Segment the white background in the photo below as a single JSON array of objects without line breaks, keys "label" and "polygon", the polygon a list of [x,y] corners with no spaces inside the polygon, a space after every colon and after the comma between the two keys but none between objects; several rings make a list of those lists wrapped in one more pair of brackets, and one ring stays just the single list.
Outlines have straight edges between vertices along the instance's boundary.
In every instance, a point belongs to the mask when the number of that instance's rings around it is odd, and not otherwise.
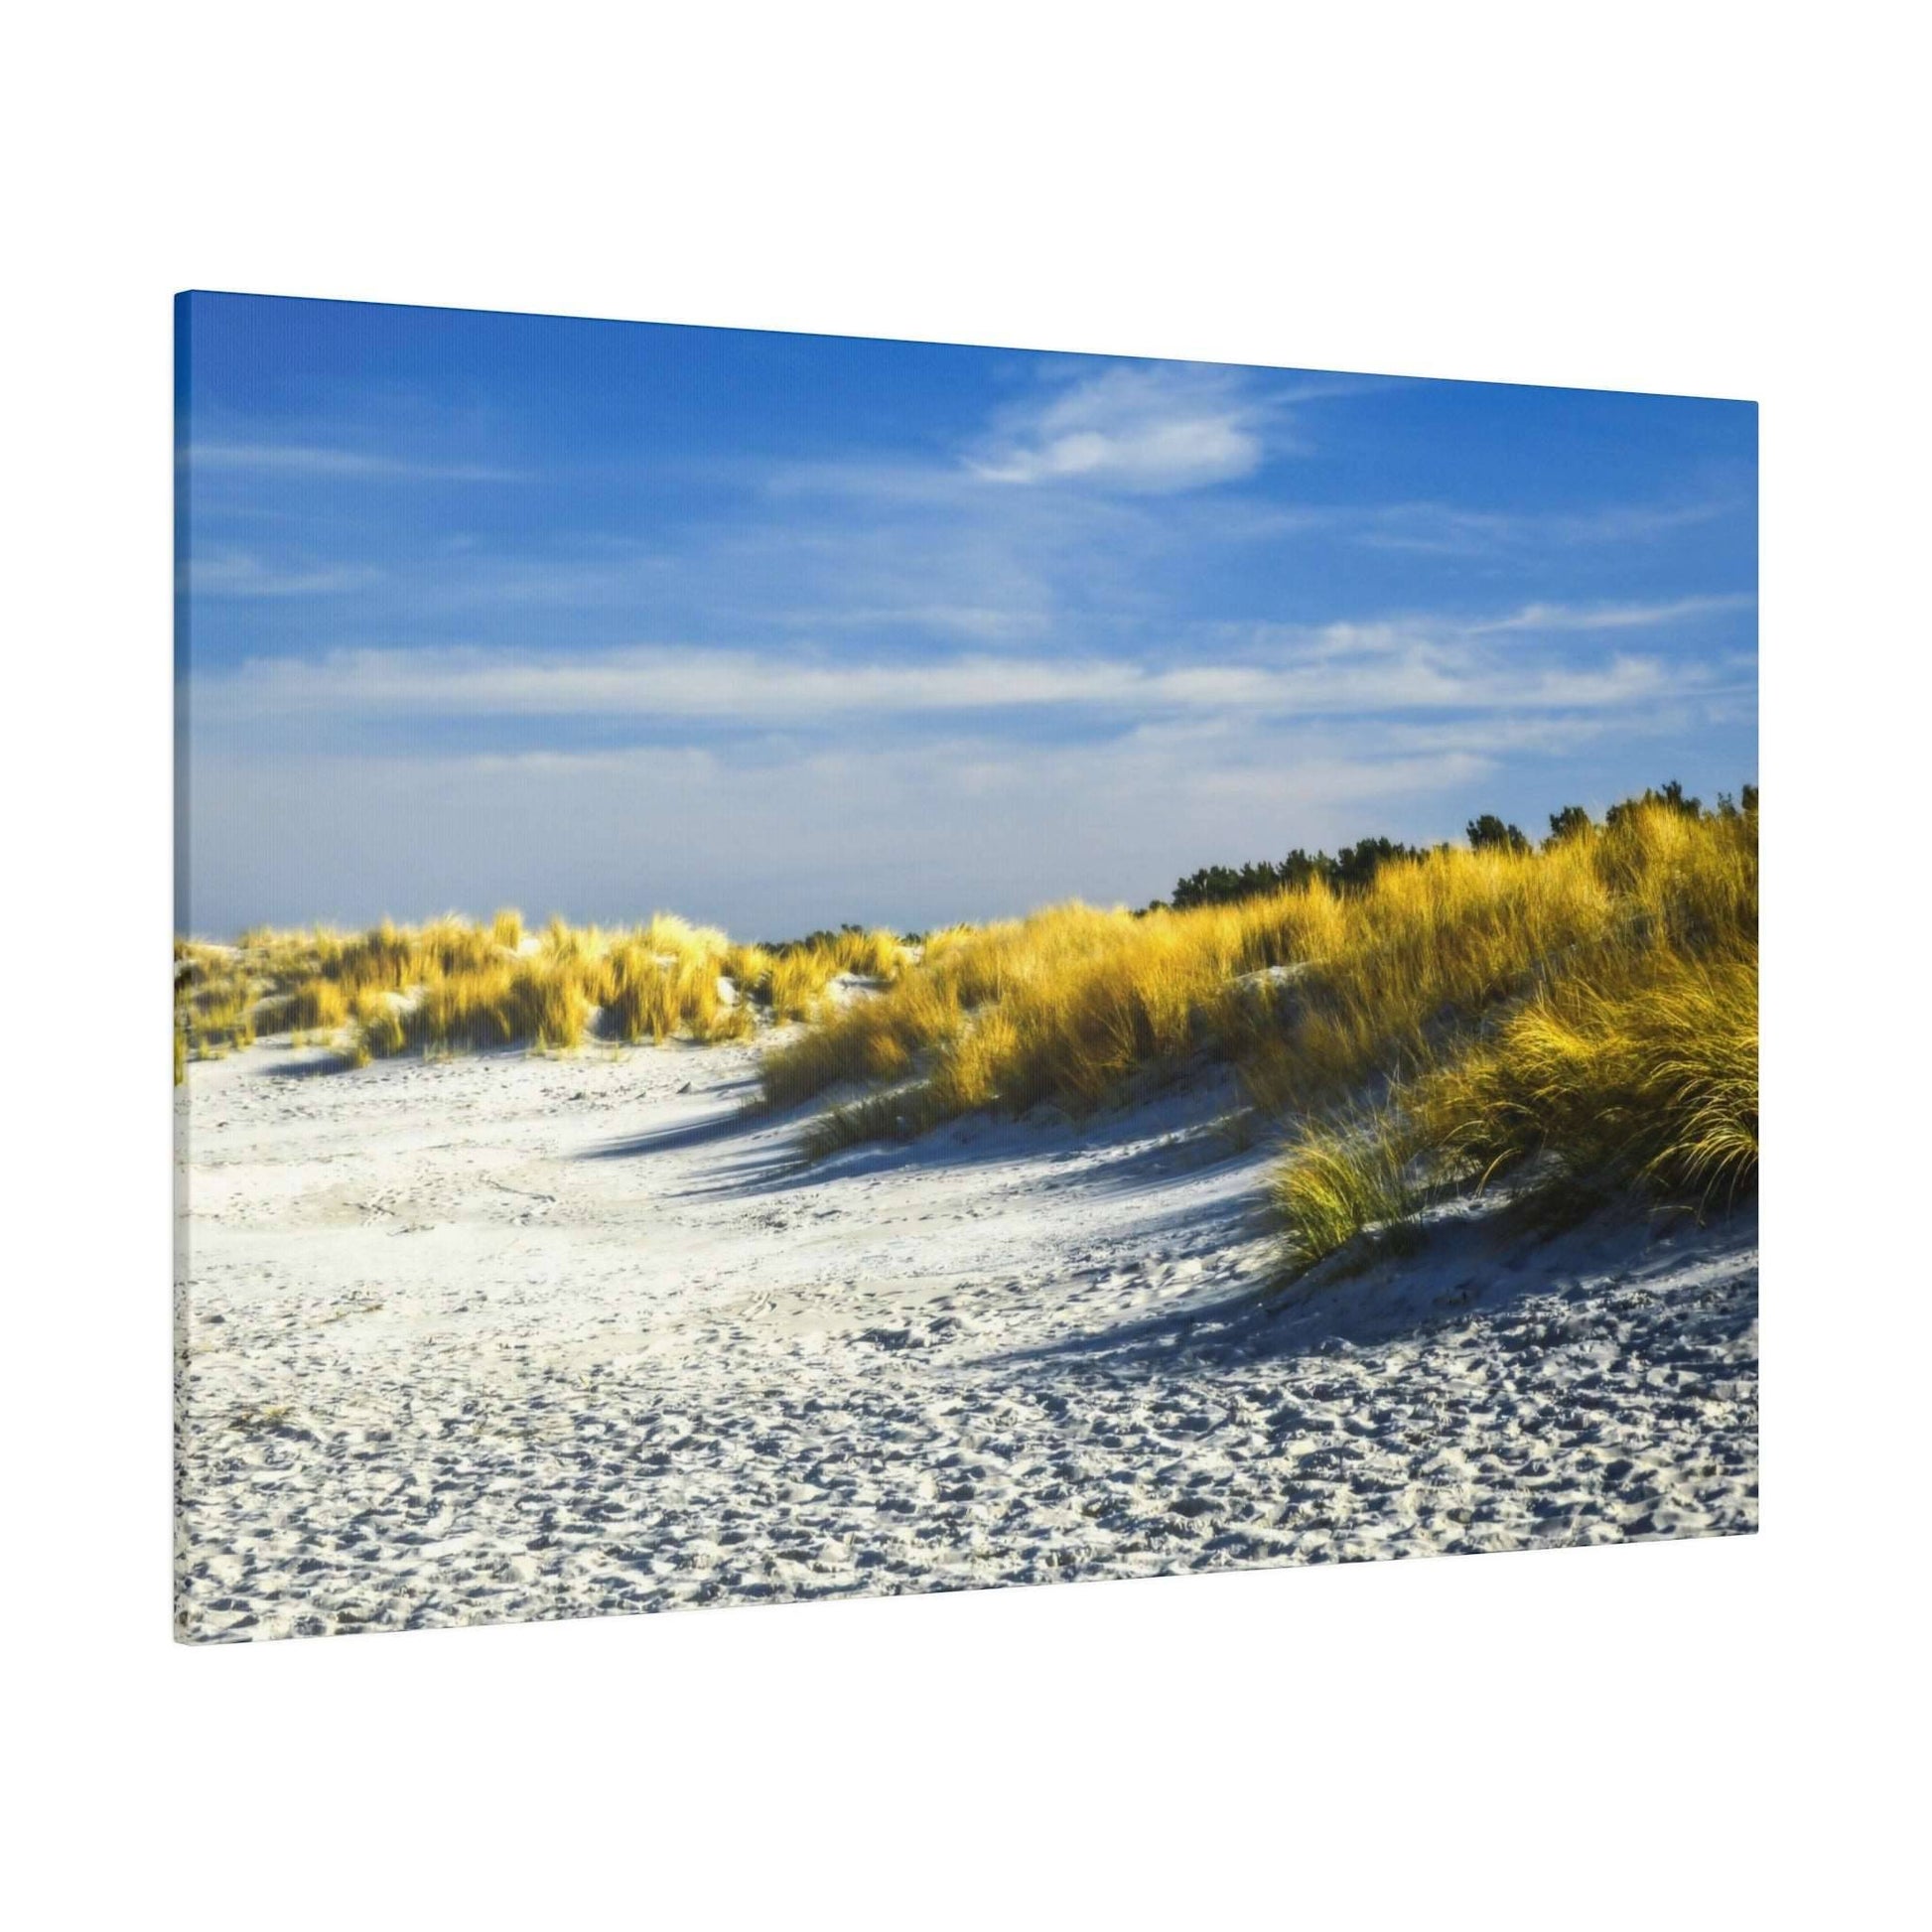
[{"label": "white background", "polygon": [[[1878,878],[1921,897],[1925,492],[1923,105],[1903,9],[1717,7],[736,7],[338,5],[37,10],[14,21],[6,63],[6,504],[4,1099],[6,1720],[20,1849],[4,1875],[25,1926],[219,1921],[295,1926],[965,1921],[1595,1924],[1876,1923],[1921,1817],[1923,1604],[1907,1584],[1927,1521],[1921,1167],[1924,967]],[[170,295],[193,286],[1722,394],[1763,403],[1763,769],[1767,842],[1764,1534],[1752,1540],[201,1651],[168,1643],[168,1092],[160,1076],[169,869]]]}]

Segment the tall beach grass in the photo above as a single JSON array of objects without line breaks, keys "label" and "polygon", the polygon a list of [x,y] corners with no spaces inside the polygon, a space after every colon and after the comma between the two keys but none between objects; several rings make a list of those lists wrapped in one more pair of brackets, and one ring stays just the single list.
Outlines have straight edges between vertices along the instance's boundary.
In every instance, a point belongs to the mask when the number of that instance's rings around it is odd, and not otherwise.
[{"label": "tall beach grass", "polygon": [[346,1065],[411,1051],[462,1051],[522,1044],[545,1050],[572,1048],[594,1037],[626,1044],[682,1038],[711,1043],[754,1038],[762,1024],[820,1020],[833,1011],[836,982],[882,987],[897,981],[916,954],[891,930],[848,927],[770,946],[734,942],[724,931],[660,912],[634,927],[574,926],[558,917],[532,931],[517,910],[505,908],[482,925],[452,913],[413,927],[386,921],[363,931],[252,929],[233,946],[176,942],[176,1063],[222,1054],[276,1033],[337,1044]]},{"label": "tall beach grass", "polygon": [[501,910],[484,926],[451,914],[411,928],[385,921],[362,932],[252,930],[233,946],[176,943],[177,1063],[222,1054],[265,1035],[283,1033],[339,1046],[345,1066],[407,1052],[469,1051],[521,1044],[543,1050],[574,1048],[595,1036],[619,1042],[746,1039],[757,1032],[754,1001],[767,998],[771,958],[757,947],[734,946],[723,932],[662,913],[633,928],[575,927],[558,918],[532,933],[516,911]]},{"label": "tall beach grass", "polygon": [[[1258,1129],[1284,1137],[1273,1188],[1290,1262],[1303,1269],[1358,1239],[1403,1239],[1443,1194],[1524,1182],[1580,1200],[1612,1188],[1708,1211],[1754,1186],[1756,1168],[1757,817],[1754,800],[1707,814],[1672,787],[1616,808],[1601,826],[1567,808],[1540,851],[1500,820],[1472,822],[1470,845],[1420,852],[1378,841],[1374,867],[1289,866],[1293,886],[1134,913],[1069,901],[1019,919],[931,931],[916,945],[883,929],[842,928],[759,946],[661,912],[635,927],[529,926],[510,909],[482,924],[451,915],[412,927],[245,933],[236,946],[176,943],[176,1064],[231,1051],[270,1032],[336,1042],[345,1065],[407,1052],[745,1038],[781,1027],[758,1064],[763,1105],[831,1099],[806,1126],[807,1153],[917,1133],[980,1109],[1019,1114],[1045,1103],[1079,1116],[1207,1064],[1231,1067]],[[1196,878],[1266,879],[1269,868],[1222,869]]]},{"label": "tall beach grass", "polygon": [[1292,1136],[1275,1188],[1292,1257],[1303,1267],[1357,1234],[1414,1218],[1436,1193],[1526,1167],[1708,1205],[1750,1186],[1756,1167],[1756,810],[1704,814],[1655,797],[1620,809],[1604,827],[1571,814],[1542,851],[1516,839],[1398,857],[1358,889],[1337,891],[1323,879],[1243,900],[1138,914],[1069,903],[1010,923],[938,932],[878,998],[848,1007],[764,1054],[760,1074],[766,1103],[787,1106],[836,1090],[844,1097],[811,1124],[808,1152],[918,1132],[978,1108],[1020,1113],[1045,1101],[1079,1115],[1205,1061],[1231,1064],[1254,1108]]}]

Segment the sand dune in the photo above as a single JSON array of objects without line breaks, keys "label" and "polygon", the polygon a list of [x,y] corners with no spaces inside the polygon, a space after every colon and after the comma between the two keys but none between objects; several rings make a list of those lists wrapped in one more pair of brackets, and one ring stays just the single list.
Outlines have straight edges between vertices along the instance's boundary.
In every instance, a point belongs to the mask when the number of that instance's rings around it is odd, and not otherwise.
[{"label": "sand dune", "polygon": [[187,1639],[231,1639],[1318,1561],[1742,1531],[1756,1527],[1756,1212],[1709,1228],[1622,1219],[1540,1244],[1465,1213],[1437,1227],[1421,1255],[1273,1298],[1261,1190],[1268,1150],[1233,1153],[1211,1124],[1229,1097],[1211,1083],[1086,1125],[982,1122],[799,1171],[791,1155],[797,1120],[743,1117],[755,1057],[744,1046],[381,1062],[352,1073],[310,1077],[321,1056],[274,1045],[193,1067],[180,1096],[184,1173],[178,1628]]}]

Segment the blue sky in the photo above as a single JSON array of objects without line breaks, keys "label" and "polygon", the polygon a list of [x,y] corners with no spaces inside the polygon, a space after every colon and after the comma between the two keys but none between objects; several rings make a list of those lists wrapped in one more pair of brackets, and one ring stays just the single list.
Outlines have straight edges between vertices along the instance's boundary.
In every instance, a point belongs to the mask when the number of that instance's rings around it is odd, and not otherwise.
[{"label": "blue sky", "polygon": [[1743,403],[220,295],[192,295],[178,309],[180,681],[189,793],[180,919],[191,930],[494,908],[614,921],[667,908],[765,937],[847,919],[908,927],[1013,912],[1063,897],[1143,903],[1186,871],[1378,833],[1435,840],[1491,808],[1538,832],[1558,804],[1601,805],[1671,775],[1706,795],[1756,778],[1756,408]]}]

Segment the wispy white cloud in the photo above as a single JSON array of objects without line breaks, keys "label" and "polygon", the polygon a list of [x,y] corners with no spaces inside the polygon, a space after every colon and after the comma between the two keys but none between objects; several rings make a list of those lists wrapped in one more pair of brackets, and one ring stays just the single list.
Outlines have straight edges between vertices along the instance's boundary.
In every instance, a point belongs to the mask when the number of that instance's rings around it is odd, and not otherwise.
[{"label": "wispy white cloud", "polygon": [[1338,510],[1332,518],[1336,532],[1368,548],[1444,557],[1465,557],[1529,548],[1583,548],[1646,543],[1734,514],[1740,505],[1732,495],[1714,495],[1687,502],[1608,504],[1583,511],[1490,511],[1438,502],[1399,502]]},{"label": "wispy white cloud", "polygon": [[444,462],[422,457],[402,456],[319,445],[287,443],[193,442],[186,456],[191,470],[250,472],[314,480],[510,482],[519,480],[517,472],[494,466]]},{"label": "wispy white cloud", "polygon": [[[1563,468],[1568,493],[1544,490],[1538,452],[1446,502],[1443,464],[1406,465],[1381,408],[1322,419],[1312,405],[1356,385],[1189,365],[1037,364],[1019,358],[1001,376],[1006,405],[969,420],[949,392],[903,433],[792,439],[768,457],[748,433],[687,488],[647,451],[613,450],[608,472],[518,499],[513,523],[479,513],[430,550],[396,483],[516,481],[512,470],[449,460],[453,448],[568,466],[581,454],[522,425],[512,446],[483,421],[425,446],[408,412],[267,421],[204,415],[191,593],[207,601],[188,708],[197,806],[187,829],[198,921],[415,914],[452,902],[630,917],[655,902],[767,935],[847,916],[911,924],[1012,911],[1062,894],[1142,899],[1200,863],[1361,836],[1439,837],[1492,807],[1521,818],[1570,796],[1594,805],[1671,771],[1710,787],[1685,748],[1749,745],[1756,686],[1748,615],[1748,494],[1717,495],[1735,468],[1620,469],[1621,484],[1662,499],[1583,508],[1584,472]],[[1677,534],[1729,517],[1707,566]],[[1308,453],[1307,425],[1335,463],[1322,472],[1273,459]],[[1268,620],[1370,612],[1337,623]]]},{"label": "wispy white cloud", "polygon": [[193,558],[182,572],[183,586],[193,596],[228,598],[325,596],[363,589],[380,581],[384,573],[372,565],[345,563],[308,565],[300,563],[272,564],[249,552],[225,548]]},{"label": "wispy white cloud", "polygon": [[1057,391],[1042,402],[1008,410],[966,465],[970,474],[991,483],[1030,484],[1075,482],[1133,492],[1159,493],[1191,489],[1247,477],[1264,459],[1263,423],[1276,409],[1235,371],[1187,365],[1116,366]]},{"label": "wispy white cloud", "polygon": [[1603,631],[1636,628],[1655,628],[1752,608],[1757,600],[1750,592],[1688,597],[1653,603],[1638,602],[1583,606],[1534,602],[1505,617],[1470,626],[1474,634],[1518,631],[1539,633]]},{"label": "wispy white cloud", "polygon": [[1122,730],[1135,721],[1219,714],[1287,719],[1420,712],[1597,712],[1725,691],[1744,677],[1711,662],[1619,651],[1593,659],[1522,656],[1519,640],[1545,627],[1614,630],[1664,622],[1669,606],[1579,613],[1526,611],[1477,622],[1410,618],[1379,624],[1273,630],[1238,653],[1156,661],[1122,655],[932,654],[908,661],[793,650],[642,645],[590,653],[450,647],[339,650],[320,656],[255,659],[201,680],[195,697],[203,720],[243,730],[274,720],[372,717],[509,718],[530,733],[543,718],[678,722],[719,731],[776,731],[825,720],[911,719],[972,712],[1067,714]]}]

